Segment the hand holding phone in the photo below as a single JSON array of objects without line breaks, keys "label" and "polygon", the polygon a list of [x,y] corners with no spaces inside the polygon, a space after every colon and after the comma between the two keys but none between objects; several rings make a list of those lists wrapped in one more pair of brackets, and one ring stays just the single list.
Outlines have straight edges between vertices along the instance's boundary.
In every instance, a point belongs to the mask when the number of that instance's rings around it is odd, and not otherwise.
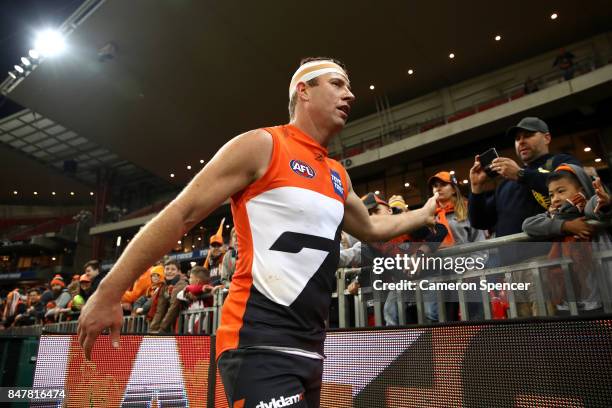
[{"label": "hand holding phone", "polygon": [[495,178],[499,174],[491,169],[491,164],[493,160],[499,157],[499,156],[495,148],[492,148],[479,155],[479,160],[481,165],[485,172],[490,178]]}]

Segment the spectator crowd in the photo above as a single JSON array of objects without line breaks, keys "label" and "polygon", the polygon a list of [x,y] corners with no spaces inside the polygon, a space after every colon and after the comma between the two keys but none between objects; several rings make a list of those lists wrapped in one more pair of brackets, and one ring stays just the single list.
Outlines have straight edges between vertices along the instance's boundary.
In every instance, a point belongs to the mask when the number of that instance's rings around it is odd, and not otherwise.
[{"label": "spectator crowd", "polygon": [[[573,299],[569,298],[564,271],[559,267],[547,267],[542,277],[545,286],[547,315],[568,313],[570,302],[576,302],[581,313],[601,312],[603,299],[598,282],[604,281],[612,289],[610,270],[593,268],[593,252],[612,248],[608,229],[595,227],[589,220],[607,222],[612,215],[610,194],[593,169],[583,167],[577,159],[565,153],[553,154],[548,150],[552,136],[546,123],[539,118],[527,117],[508,130],[507,137],[514,140],[517,158],[498,157],[484,164],[477,154],[470,172],[470,193],[464,196],[453,173],[444,170],[430,176],[427,183],[430,193],[439,195],[435,227],[423,228],[385,243],[360,242],[347,234],[342,235],[339,267],[360,268],[346,283],[349,295],[360,294],[363,288],[372,286],[372,260],[377,257],[387,257],[402,253],[414,257],[435,256],[436,250],[524,232],[535,240],[550,243],[546,245],[519,246],[510,244],[472,254],[481,256],[490,268],[529,260],[570,258],[572,262]],[[224,219],[216,233],[210,237],[206,258],[198,265],[193,263],[188,271],[182,269],[179,262],[169,257],[161,260],[144,272],[121,299],[124,315],[145,317],[150,333],[176,333],[179,313],[187,310],[183,331],[190,333],[202,333],[201,323],[192,313],[212,306],[216,294],[229,288],[239,255],[235,230],[231,230],[229,243],[223,242]],[[93,260],[83,265],[83,273],[66,282],[61,275],[55,275],[48,284],[40,287],[16,288],[2,298],[2,327],[24,326],[75,319],[104,276],[99,261]],[[482,302],[468,302],[466,310],[460,311],[459,300],[446,293],[440,310],[435,294],[431,293],[424,296],[425,316],[428,321],[459,320],[465,312],[470,319],[484,319]],[[376,294],[383,305],[385,325],[399,325],[401,312],[409,323],[417,321],[416,305],[399,290]],[[410,210],[401,196],[395,195],[387,201],[380,195],[370,192],[361,198],[371,217],[392,217]],[[518,317],[536,316],[536,293],[531,290],[516,295]],[[441,275],[440,271],[424,271],[388,270],[383,276],[388,282]],[[508,318],[507,292],[490,292],[493,318]],[[518,271],[512,279],[534,283],[532,270]],[[334,314],[332,309],[330,327],[337,325]],[[562,68],[567,68],[566,60],[557,63]]]}]

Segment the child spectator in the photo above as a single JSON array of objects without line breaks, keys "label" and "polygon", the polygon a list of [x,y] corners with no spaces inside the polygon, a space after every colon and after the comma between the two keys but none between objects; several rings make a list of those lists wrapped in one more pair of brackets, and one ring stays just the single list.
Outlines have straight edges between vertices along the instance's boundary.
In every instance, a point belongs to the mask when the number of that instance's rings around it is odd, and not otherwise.
[{"label": "child spectator", "polygon": [[[210,283],[210,275],[208,270],[200,266],[196,266],[190,270],[189,285],[187,286],[177,294],[177,299],[188,305],[187,308],[188,311],[194,311],[201,310],[206,307],[211,307],[213,303],[212,291],[213,287]],[[200,332],[198,315],[194,314],[190,314],[186,322],[187,332],[191,334]]]},{"label": "child spectator", "polygon": [[72,275],[72,280],[70,284],[69,284],[67,288],[70,294],[73,298],[77,295],[79,291],[80,281],[80,275],[76,274]]},{"label": "child spectator", "polygon": [[177,294],[187,286],[187,281],[180,275],[180,266],[178,262],[174,260],[170,260],[165,263],[164,270],[165,280],[154,298],[155,308],[153,312],[154,316],[149,329],[150,333],[167,332],[171,332],[180,311],[180,302],[177,298]]},{"label": "child spectator", "polygon": [[150,281],[149,286],[145,294],[137,299],[134,303],[132,309],[134,315],[147,315],[149,320],[153,318],[153,316],[149,316],[149,312],[151,311],[153,300],[164,281],[164,270],[163,266],[159,265],[150,269]]},{"label": "child spectator", "polygon": [[[581,167],[570,164],[561,164],[549,175],[547,181],[551,203],[547,212],[527,218],[523,224],[524,231],[532,237],[556,239],[548,255],[550,260],[565,257],[572,259],[572,281],[579,308],[585,311],[591,311],[601,308],[601,300],[596,280],[595,271],[591,256],[593,245],[578,244],[589,242],[603,245],[602,249],[611,246],[608,234],[604,231],[597,233],[594,227],[586,223],[587,219],[603,220],[612,217],[610,197],[598,178],[593,182]],[[560,312],[568,310],[565,282],[561,268],[556,267],[548,270],[547,277],[552,302]]]},{"label": "child spectator", "polygon": [[[163,275],[164,266],[162,261],[158,261],[155,265],[151,267],[137,279],[129,290],[123,294],[121,301],[124,311],[129,312],[134,310],[134,303],[140,298],[146,295],[151,286],[151,274],[155,271],[158,276]],[[143,305],[140,303],[139,307]]]},{"label": "child spectator", "polygon": [[93,291],[92,286],[92,279],[86,274],[82,274],[79,279],[79,285],[78,292],[73,298],[70,305],[70,309],[74,312],[80,312],[81,309],[91,295]]}]

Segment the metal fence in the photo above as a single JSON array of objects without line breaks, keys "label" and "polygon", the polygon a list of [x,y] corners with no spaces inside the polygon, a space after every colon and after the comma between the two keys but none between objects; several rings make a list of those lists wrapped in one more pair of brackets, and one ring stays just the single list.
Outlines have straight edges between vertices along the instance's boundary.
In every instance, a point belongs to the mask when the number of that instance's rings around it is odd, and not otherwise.
[{"label": "metal fence", "polygon": [[[579,315],[576,289],[572,277],[574,262],[571,258],[548,259],[543,257],[519,263],[466,272],[462,274],[450,274],[435,276],[428,276],[427,280],[432,283],[446,282],[461,283],[477,280],[512,283],[518,281],[517,274],[528,273],[534,299],[522,300],[532,306],[531,316],[558,316],[546,295],[547,287],[543,274],[552,268],[558,268],[562,274],[568,308],[562,315]],[[388,293],[368,287],[362,287],[353,295],[347,291],[347,281],[362,273],[361,268],[344,268],[337,271],[337,290],[332,296],[338,299],[338,323],[340,328],[355,327],[364,327],[368,325],[368,315],[373,315],[374,326],[384,326],[383,307]],[[403,291],[398,291],[397,304],[399,325],[414,323],[422,324],[431,322],[426,319],[425,302],[436,303],[439,323],[447,321],[444,304],[449,300],[439,291],[435,291],[432,298],[426,300],[423,291],[418,283],[423,278],[411,278],[407,275],[406,282],[415,282],[414,296],[408,300]],[[612,313],[611,296],[612,292],[611,281],[612,249],[591,253],[592,266],[602,305],[600,312]],[[449,257],[498,248],[503,245],[526,242],[522,245],[535,245],[525,233],[502,237],[443,249],[432,255],[440,257]],[[493,319],[491,308],[492,300],[491,292],[480,290],[478,304],[485,320]],[[460,320],[471,320],[465,289],[458,288],[456,292],[456,297],[460,312]],[[508,309],[506,318],[527,317],[519,315],[515,291],[507,290]],[[416,308],[417,321],[407,321],[405,313],[408,304]],[[349,314],[351,302],[354,306],[354,311]],[[352,325],[350,314],[354,314]],[[540,243],[545,246],[551,243]]]}]

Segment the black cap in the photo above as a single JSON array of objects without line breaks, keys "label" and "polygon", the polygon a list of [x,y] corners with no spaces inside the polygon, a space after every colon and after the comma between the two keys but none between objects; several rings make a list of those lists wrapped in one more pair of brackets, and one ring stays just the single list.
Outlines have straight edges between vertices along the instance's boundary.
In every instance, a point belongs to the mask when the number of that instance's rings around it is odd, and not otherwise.
[{"label": "black cap", "polygon": [[506,135],[514,137],[517,130],[525,130],[533,132],[549,133],[549,129],[547,124],[542,120],[536,117],[525,117],[516,125],[512,127],[507,130]]}]

